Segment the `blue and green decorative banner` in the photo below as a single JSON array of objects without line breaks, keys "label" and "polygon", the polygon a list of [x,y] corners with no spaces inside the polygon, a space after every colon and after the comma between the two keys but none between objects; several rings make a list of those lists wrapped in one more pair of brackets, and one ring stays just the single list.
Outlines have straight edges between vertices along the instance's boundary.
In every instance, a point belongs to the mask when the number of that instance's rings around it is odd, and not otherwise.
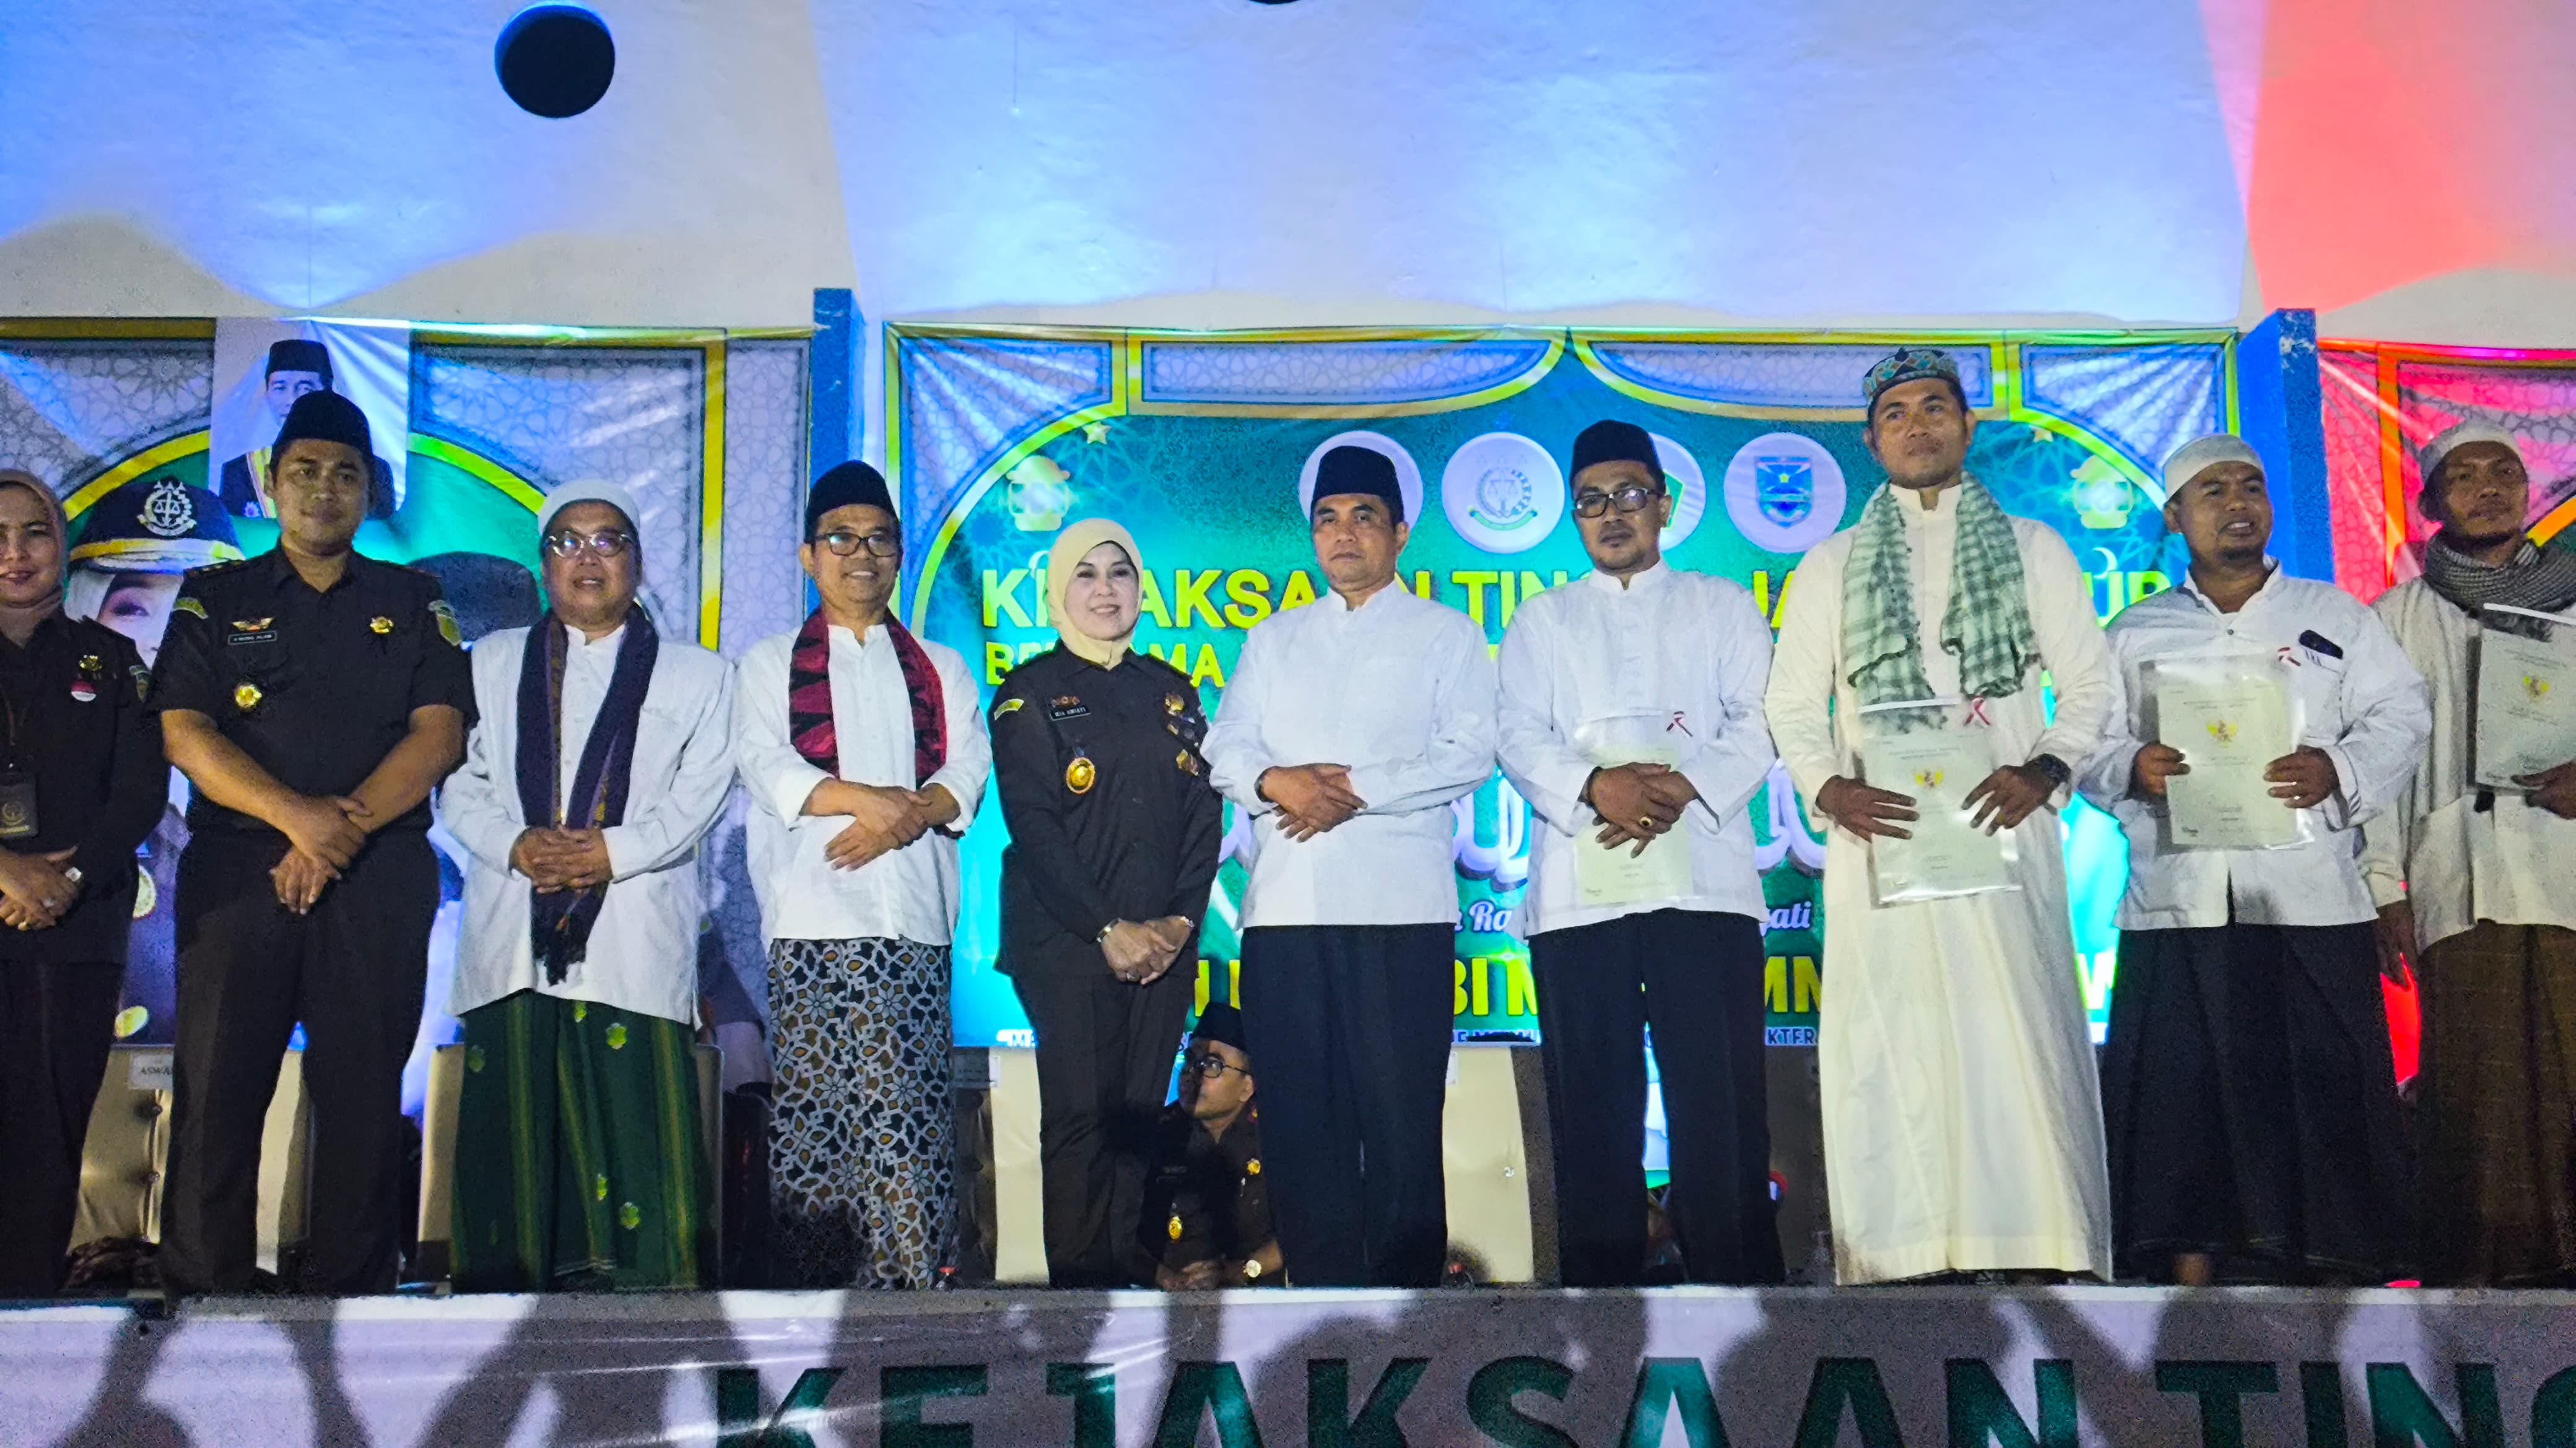
[{"label": "blue and green decorative banner", "polygon": [[[1008,667],[1047,646],[1042,574],[1050,540],[1068,520],[1111,515],[1134,531],[1148,566],[1139,644],[1189,672],[1213,713],[1247,630],[1321,589],[1299,498],[1322,449],[1350,441],[1387,451],[1404,482],[1415,530],[1401,566],[1408,587],[1474,617],[1497,643],[1520,601],[1589,569],[1565,506],[1564,467],[1577,431],[1604,416],[1634,420],[1654,434],[1679,503],[1665,546],[1673,564],[1741,581],[1773,621],[1802,552],[1851,521],[1883,478],[1862,445],[1861,377],[1897,343],[1950,348],[1981,422],[1969,466],[2011,512],[2050,523],[2074,548],[2104,620],[2178,571],[2160,522],[2156,464],[2180,442],[2235,422],[2234,348],[2231,333],[1653,334],[1549,330],[1194,333],[889,326],[887,451],[908,526],[905,615],[916,629],[964,653],[988,691]],[[1536,1033],[1525,940],[1515,930],[1530,863],[1528,806],[1498,777],[1456,807],[1457,1030],[1464,1037]],[[1768,904],[1770,1037],[1776,1045],[1812,1043],[1821,954],[1821,843],[1806,829],[1780,770],[1752,805]],[[965,844],[965,899],[956,948],[955,1029],[961,1045],[1027,1044],[1027,1022],[993,962],[1003,825],[990,794]],[[2111,820],[2079,804],[2065,818],[2078,972],[2097,1025],[2105,1018],[2126,845]],[[1227,992],[1243,875],[1232,830],[1202,944],[1203,988]]]}]

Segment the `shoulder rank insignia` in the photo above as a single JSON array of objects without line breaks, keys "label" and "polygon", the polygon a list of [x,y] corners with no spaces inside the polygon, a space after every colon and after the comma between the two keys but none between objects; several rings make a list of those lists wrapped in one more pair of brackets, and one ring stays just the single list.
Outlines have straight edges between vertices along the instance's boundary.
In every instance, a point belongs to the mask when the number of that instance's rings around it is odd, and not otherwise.
[{"label": "shoulder rank insignia", "polygon": [[380,615],[371,618],[368,625],[371,632],[379,636],[389,635],[393,631],[394,625],[393,620],[389,617]]},{"label": "shoulder rank insignia", "polygon": [[196,598],[183,594],[174,601],[173,608],[174,612],[190,614],[204,620],[208,617],[201,603]]},{"label": "shoulder rank insignia", "polygon": [[461,631],[451,606],[445,599],[432,599],[427,607],[436,621],[440,634],[450,646],[462,647]]},{"label": "shoulder rank insignia", "polygon": [[994,718],[1004,717],[1019,710],[1024,707],[1026,701],[1018,697],[1014,697],[1003,701],[995,708]]},{"label": "shoulder rank insignia", "polygon": [[1097,772],[1095,764],[1085,755],[1077,755],[1067,766],[1064,773],[1064,781],[1069,791],[1077,795],[1085,794],[1096,784]]},{"label": "shoulder rank insignia", "polygon": [[246,713],[255,708],[263,698],[262,691],[254,684],[246,681],[237,685],[233,692],[233,701],[238,711]]}]

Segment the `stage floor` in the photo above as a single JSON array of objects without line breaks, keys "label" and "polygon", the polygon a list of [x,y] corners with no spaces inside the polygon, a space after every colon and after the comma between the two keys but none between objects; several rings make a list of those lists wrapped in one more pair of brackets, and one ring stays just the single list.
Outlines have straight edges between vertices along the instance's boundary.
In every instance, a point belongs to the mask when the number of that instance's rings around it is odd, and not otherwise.
[{"label": "stage floor", "polygon": [[1927,1287],[1613,1292],[1483,1289],[1410,1292],[1261,1290],[1208,1294],[1010,1292],[657,1294],[633,1296],[196,1300],[164,1313],[120,1304],[36,1305],[0,1311],[0,1438],[11,1444],[511,1444],[934,1445],[1270,1443],[1810,1445],[1956,1442],[1962,1424],[2004,1444],[2304,1442],[2315,1448],[2409,1436],[2433,1446],[2576,1443],[2576,1293]]}]

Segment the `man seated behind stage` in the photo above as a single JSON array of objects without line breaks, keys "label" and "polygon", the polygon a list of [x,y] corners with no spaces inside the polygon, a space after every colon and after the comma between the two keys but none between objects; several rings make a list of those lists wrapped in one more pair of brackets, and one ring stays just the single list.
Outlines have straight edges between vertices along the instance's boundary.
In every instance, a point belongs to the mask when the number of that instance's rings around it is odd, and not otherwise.
[{"label": "man seated behind stage", "polygon": [[1272,1228],[1267,1178],[1263,1174],[1255,1081],[1238,1011],[1222,1001],[1209,1003],[1191,1034],[1177,1102],[1164,1110],[1139,1231],[1156,1268],[1155,1285],[1169,1291],[1280,1284],[1283,1259]]},{"label": "man seated behind stage", "polygon": [[[2129,607],[2108,632],[2127,698],[2078,778],[2086,797],[2118,818],[2130,840],[2130,879],[2119,913],[2118,979],[2102,1071],[2115,1249],[2122,1273],[2203,1285],[2218,1271],[2233,1280],[2380,1282],[2399,1274],[2411,1251],[2403,1225],[2406,1165],[2371,927],[2375,909],[2356,863],[2357,829],[2405,788],[2430,722],[2422,679],[2375,615],[2333,585],[2291,577],[2265,554],[2273,516],[2259,456],[2238,438],[2219,434],[2185,445],[2164,466],[2166,527],[2187,540],[2191,568],[2179,587]],[[2295,748],[2268,761],[2263,776],[2279,808],[2303,812],[2306,838],[2277,848],[2193,847],[2176,842],[2171,788],[2193,773],[2185,755],[2213,760],[2212,718],[2160,714],[2159,683],[2186,661],[2204,665],[2231,655],[2283,675],[2305,715]]]},{"label": "man seated behind stage", "polygon": [[454,1278],[461,1291],[712,1286],[714,1281],[712,1189],[700,1140],[694,1042],[700,897],[697,844],[721,812],[733,778],[731,668],[683,635],[662,636],[636,598],[643,568],[632,497],[614,484],[569,484],[552,494],[537,522],[548,611],[535,626],[487,635],[471,652],[478,716],[465,765],[442,792],[440,817],[473,857],[450,1009],[463,1022],[466,1059],[456,1152]]}]

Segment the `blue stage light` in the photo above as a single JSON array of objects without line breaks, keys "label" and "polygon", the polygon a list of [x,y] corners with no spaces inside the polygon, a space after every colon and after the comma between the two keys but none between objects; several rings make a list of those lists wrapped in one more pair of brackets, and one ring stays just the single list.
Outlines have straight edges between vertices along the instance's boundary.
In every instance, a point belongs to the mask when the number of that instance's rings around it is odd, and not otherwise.
[{"label": "blue stage light", "polygon": [[580,115],[598,102],[609,88],[615,69],[615,47],[608,28],[596,13],[579,5],[546,2],[520,11],[503,27],[495,47],[495,70],[503,89],[518,106],[536,116],[558,119]]}]

